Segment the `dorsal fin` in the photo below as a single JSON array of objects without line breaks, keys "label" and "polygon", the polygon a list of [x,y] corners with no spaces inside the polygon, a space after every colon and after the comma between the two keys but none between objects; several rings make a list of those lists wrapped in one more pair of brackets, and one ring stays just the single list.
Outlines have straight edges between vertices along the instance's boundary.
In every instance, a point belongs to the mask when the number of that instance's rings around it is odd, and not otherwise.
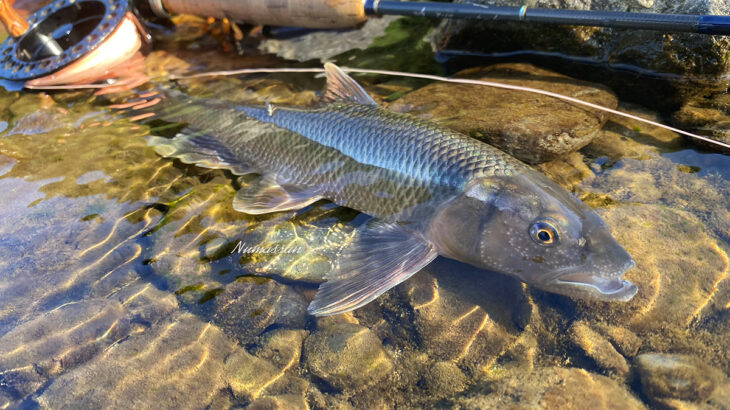
[{"label": "dorsal fin", "polygon": [[369,105],[378,105],[357,82],[349,76],[337,66],[331,63],[325,63],[324,67],[327,81],[327,91],[322,100],[329,102],[340,101],[348,101],[360,104]]}]

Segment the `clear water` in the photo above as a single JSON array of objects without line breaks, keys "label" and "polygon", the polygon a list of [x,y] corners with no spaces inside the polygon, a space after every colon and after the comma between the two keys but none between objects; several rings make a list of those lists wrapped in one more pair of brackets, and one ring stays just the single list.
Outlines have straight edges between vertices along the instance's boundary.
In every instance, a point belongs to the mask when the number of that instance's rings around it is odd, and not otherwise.
[{"label": "clear water", "polygon": [[[703,376],[718,387],[713,395],[697,393],[696,400],[716,409],[728,405],[726,374],[730,371],[730,284],[728,266],[730,156],[696,148],[672,133],[613,117],[593,144],[583,149],[569,168],[557,163],[543,168],[598,211],[638,264],[626,277],[641,289],[629,304],[581,301],[536,290],[513,279],[441,258],[406,282],[354,313],[316,320],[304,311],[316,290],[316,282],[333,266],[335,255],[364,217],[323,201],[301,211],[259,216],[244,215],[232,209],[231,201],[237,187],[246,182],[224,171],[203,169],[161,158],[146,144],[143,136],[167,132],[131,122],[104,107],[109,103],[86,92],[35,93],[0,90],[0,407],[143,407],[224,408],[255,404],[277,408],[484,407],[508,406],[578,407],[594,401],[621,408],[657,405],[635,373],[642,352],[687,355],[700,364],[694,374],[672,367],[680,380]],[[312,103],[323,82],[299,74],[241,79],[226,78],[182,83],[186,92],[237,100],[300,104]],[[148,61],[148,70],[189,65],[199,69],[238,66],[286,66],[291,63],[266,56],[233,57],[220,52],[157,51]],[[404,39],[396,30],[365,51],[352,51],[341,58],[353,65],[376,67],[377,58],[416,58],[421,71],[439,70],[428,53],[412,47],[406,54],[388,48]],[[367,86],[376,95],[393,98],[423,83],[381,79]],[[291,253],[231,253],[239,242],[262,249],[278,246],[298,250]],[[656,114],[641,107],[623,105],[623,109],[651,116]],[[585,172],[581,178],[568,178],[576,167]]]}]

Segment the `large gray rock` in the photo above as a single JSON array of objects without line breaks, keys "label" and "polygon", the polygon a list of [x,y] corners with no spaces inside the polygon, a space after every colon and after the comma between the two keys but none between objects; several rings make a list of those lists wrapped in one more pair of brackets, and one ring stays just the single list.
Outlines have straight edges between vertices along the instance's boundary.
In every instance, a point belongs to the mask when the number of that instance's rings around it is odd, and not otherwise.
[{"label": "large gray rock", "polygon": [[[573,61],[578,60],[629,71],[666,73],[717,78],[728,72],[730,41],[727,37],[642,30],[626,30],[592,27],[457,20],[445,20],[431,36],[432,46],[437,50],[465,50],[482,53],[499,53],[528,50],[560,56]],[[685,14],[730,14],[730,3],[724,0],[675,1],[671,0],[536,0],[528,2],[521,0],[469,0],[469,2],[505,6],[521,6],[584,10],[595,10]],[[630,76],[621,76],[619,82],[634,81],[636,98],[644,94],[656,99],[657,91],[654,83],[650,83],[645,79],[638,81]],[[595,78],[613,81],[605,73],[597,74]],[[566,66],[562,61],[555,65]],[[657,104],[667,101],[656,101]],[[589,67],[583,66],[582,71]]]},{"label": "large gray rock", "polygon": [[[539,163],[553,160],[578,150],[591,142],[608,117],[607,113],[564,102],[551,97],[516,91],[469,84],[436,82],[405,95],[389,106],[391,110],[410,113],[424,119],[436,122],[493,145],[528,163]],[[617,99],[610,91],[599,85],[577,80],[527,64],[499,64],[491,66],[466,70],[458,73],[457,77],[504,83],[511,85],[535,88],[568,96],[611,108],[616,108]]]}]

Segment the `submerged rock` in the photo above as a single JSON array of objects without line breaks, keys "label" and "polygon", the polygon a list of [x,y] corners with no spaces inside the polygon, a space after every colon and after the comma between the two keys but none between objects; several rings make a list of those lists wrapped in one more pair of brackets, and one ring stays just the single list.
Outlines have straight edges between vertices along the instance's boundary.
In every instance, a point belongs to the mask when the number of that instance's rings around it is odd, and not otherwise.
[{"label": "submerged rock", "polygon": [[215,296],[212,316],[212,320],[232,337],[238,340],[244,345],[253,342],[255,338],[270,326],[274,325],[298,328],[303,326],[307,318],[306,308],[308,303],[304,298],[289,287],[268,278],[248,276],[240,278],[234,282],[226,286],[222,293]]},{"label": "submerged rock", "polygon": [[[607,114],[601,111],[592,110],[545,96],[477,85],[437,82],[416,90],[395,101],[389,108],[395,111],[408,112],[421,118],[433,121],[493,145],[528,163],[538,163],[553,160],[582,148],[594,138],[607,118]],[[500,64],[458,72],[457,77],[483,80],[535,88],[562,94],[612,108],[616,108],[617,100],[613,94],[602,86],[574,79],[527,64]]]},{"label": "submerged rock", "polygon": [[299,363],[304,340],[309,333],[305,330],[275,329],[262,335],[257,345],[254,349],[253,354],[258,357],[267,360],[279,368],[286,369],[296,367]]},{"label": "submerged rock", "polygon": [[687,355],[647,353],[636,356],[635,363],[641,382],[641,387],[644,394],[653,399],[667,398],[694,401],[703,401],[710,397],[720,381],[724,379],[722,372],[702,362],[699,358]]},{"label": "submerged rock", "polygon": [[[638,333],[671,331],[671,329],[684,329],[711,307],[708,302],[718,290],[713,284],[719,283],[726,271],[725,253],[718,246],[717,240],[697,218],[688,212],[676,210],[664,206],[636,204],[617,206],[606,209],[599,209],[599,213],[613,230],[614,236],[627,250],[638,266],[627,272],[625,278],[638,286],[639,290],[636,296],[626,304],[614,304],[608,305],[603,302],[580,301],[585,306],[591,306],[596,314],[604,312],[616,318],[621,317],[622,324],[632,331]],[[664,345],[668,337],[656,337],[643,341]],[[676,340],[677,334],[668,339]]]},{"label": "submerged rock", "polygon": [[631,331],[623,327],[610,325],[603,323],[596,324],[597,330],[611,342],[618,352],[627,357],[631,357],[635,356],[641,346],[642,342],[641,338]]},{"label": "submerged rock", "polygon": [[351,323],[332,323],[312,333],[304,342],[304,365],[313,375],[324,380],[335,388],[341,390],[359,389],[382,381],[389,376],[394,367],[391,357],[383,348],[381,342],[374,333],[367,328]]},{"label": "submerged rock", "polygon": [[467,387],[468,380],[462,371],[452,361],[442,361],[433,364],[427,371],[424,380],[429,393],[436,399],[450,396],[463,390]]},{"label": "submerged rock", "polygon": [[262,337],[259,345],[254,349],[252,354],[242,349],[231,354],[225,361],[225,379],[236,397],[242,401],[249,402],[256,408],[287,408],[282,406],[286,404],[293,406],[288,408],[302,408],[306,407],[305,397],[311,388],[310,384],[305,380],[296,376],[299,367],[302,344],[306,331],[296,330],[277,329],[267,333]]},{"label": "submerged rock", "polygon": [[85,365],[55,379],[36,400],[44,408],[72,408],[107,407],[111,408],[145,406],[152,404],[161,408],[201,408],[217,397],[219,391],[228,387],[224,381],[224,358],[239,348],[217,328],[189,314],[181,314],[157,323],[146,331],[132,335]]},{"label": "submerged rock", "polygon": [[[683,129],[704,135],[724,143],[730,144],[730,96],[724,86],[721,90],[699,95],[691,100],[686,102],[680,109],[673,114],[672,118],[675,124]],[[690,141],[704,146],[710,149],[729,152],[730,150],[726,148],[700,140],[693,139]]]},{"label": "submerged rock", "polygon": [[594,172],[585,164],[583,155],[578,152],[573,152],[559,159],[544,163],[539,165],[539,170],[571,192],[582,181],[590,182],[595,176]]},{"label": "submerged rock", "polygon": [[613,345],[601,335],[595,331],[585,322],[575,322],[569,330],[571,339],[575,345],[579,348],[589,357],[595,361],[598,366],[610,373],[616,374],[620,376],[625,376],[629,371],[629,366],[623,356],[617,352]]},{"label": "submerged rock", "polygon": [[268,38],[263,40],[258,47],[263,52],[275,54],[286,59],[304,61],[315,59],[325,61],[334,56],[355,49],[363,49],[370,45],[375,38],[383,35],[387,26],[398,17],[388,16],[381,18],[370,18],[357,30],[342,31],[326,30],[314,31],[290,38]]},{"label": "submerged rock", "polygon": [[518,371],[490,384],[488,393],[474,393],[454,400],[454,407],[469,409],[502,408],[536,408],[584,409],[587,405],[592,409],[645,409],[644,405],[629,392],[626,388],[610,378],[574,368],[547,367],[526,372]]},{"label": "submerged rock", "polygon": [[239,350],[231,355],[226,359],[224,371],[225,379],[236,397],[245,400],[251,400],[257,398],[272,380],[274,380],[280,376],[280,371],[267,361],[256,357],[243,350]]},{"label": "submerged rock", "polygon": [[412,320],[421,347],[432,359],[453,362],[466,369],[485,371],[518,337],[531,318],[531,307],[523,288],[517,280],[502,275],[483,271],[454,261],[439,258],[416,275],[397,288],[414,314]]}]

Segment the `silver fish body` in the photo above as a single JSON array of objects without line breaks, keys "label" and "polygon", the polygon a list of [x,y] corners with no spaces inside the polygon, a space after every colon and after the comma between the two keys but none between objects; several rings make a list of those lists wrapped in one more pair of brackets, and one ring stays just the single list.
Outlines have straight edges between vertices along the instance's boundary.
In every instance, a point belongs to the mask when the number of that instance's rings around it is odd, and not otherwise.
[{"label": "silver fish body", "polygon": [[635,286],[619,277],[634,264],[595,212],[538,172],[496,148],[456,132],[405,114],[393,113],[375,104],[359,85],[333,65],[327,65],[329,103],[315,109],[241,106],[214,100],[184,99],[156,112],[161,119],[187,123],[188,129],[172,139],[153,137],[149,141],[163,155],[214,168],[228,168],[238,174],[260,173],[259,180],[235,195],[234,207],[242,212],[261,213],[301,208],[323,198],[373,216],[344,253],[338,269],[321,285],[309,312],[319,315],[338,314],[362,306],[418,271],[440,254],[486,269],[515,276],[523,281],[552,292],[612,300],[628,300],[637,292]]}]

